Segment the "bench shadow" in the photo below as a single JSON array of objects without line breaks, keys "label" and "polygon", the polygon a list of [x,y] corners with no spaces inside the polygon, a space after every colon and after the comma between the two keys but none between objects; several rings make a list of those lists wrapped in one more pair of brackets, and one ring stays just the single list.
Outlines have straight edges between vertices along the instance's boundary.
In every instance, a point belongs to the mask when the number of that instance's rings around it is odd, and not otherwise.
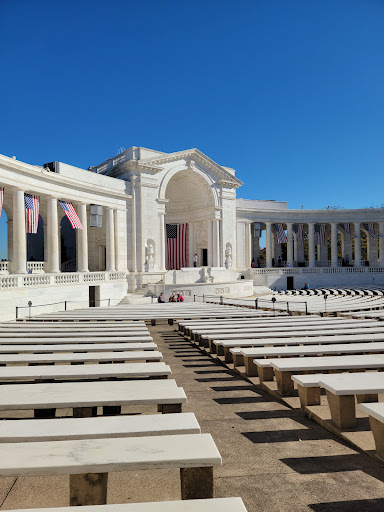
[{"label": "bench shadow", "polygon": [[384,498],[379,498],[375,499],[357,500],[335,502],[312,504],[308,505],[310,509],[316,512],[382,512],[384,509]]},{"label": "bench shadow", "polygon": [[[242,419],[247,420],[272,419],[283,418],[291,418],[297,421],[297,413],[289,409],[283,409],[279,410],[255,411],[238,412],[234,413]],[[265,401],[267,400],[262,400]]]},{"label": "bench shadow", "polygon": [[234,387],[232,386],[220,386],[222,387],[215,386],[210,388],[214,391],[221,392],[240,391],[244,390],[245,391],[254,391],[258,393],[259,391],[256,387],[251,384],[247,385],[243,385]]},{"label": "bench shadow", "polygon": [[214,398],[213,401],[214,401],[220,405],[242,404],[251,403],[256,403],[265,402],[265,401],[264,397],[258,396],[252,396],[248,397],[236,397],[218,398]]},{"label": "bench shadow", "polygon": [[[367,470],[372,472],[372,468],[383,469],[383,464],[380,463],[364,454],[356,453],[355,454],[339,455],[332,456],[312,457],[284,458],[280,460],[294,471],[300,474],[307,475],[321,473],[334,473],[352,471],[362,471],[367,472]],[[384,473],[380,479],[381,481],[384,476]]]},{"label": "bench shadow", "polygon": [[222,377],[220,378],[199,378],[195,379],[196,381],[201,383],[218,382],[235,382],[238,380],[233,377]]},{"label": "bench shadow", "polygon": [[290,442],[305,441],[309,441],[323,439],[328,437],[325,433],[322,436],[322,432],[318,431],[319,430],[314,431],[311,429],[293,429],[291,430],[265,431],[255,432],[242,432],[242,435],[255,444],[274,443]]}]

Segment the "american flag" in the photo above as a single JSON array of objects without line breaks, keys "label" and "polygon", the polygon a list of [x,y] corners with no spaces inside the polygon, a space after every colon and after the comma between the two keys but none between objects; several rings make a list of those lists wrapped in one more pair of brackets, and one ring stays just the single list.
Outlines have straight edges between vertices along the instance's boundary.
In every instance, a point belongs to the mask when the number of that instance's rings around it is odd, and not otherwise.
[{"label": "american flag", "polygon": [[363,224],[363,226],[364,228],[372,238],[379,238],[379,235],[375,233],[374,223],[367,223]]},{"label": "american flag", "polygon": [[349,223],[347,224],[340,224],[340,226],[350,238],[352,238],[351,229],[350,230],[350,225]]},{"label": "american flag", "polygon": [[304,241],[304,224],[298,224],[294,226],[294,232],[296,233],[297,237],[297,241],[298,245],[303,245]]},{"label": "american flag", "polygon": [[24,194],[25,212],[25,224],[27,233],[32,233],[36,234],[38,229],[39,217],[39,200],[40,200],[39,196],[33,196],[29,194]]},{"label": "american flag", "polygon": [[325,242],[326,228],[326,224],[319,224],[315,225],[315,245],[320,245],[324,243]]},{"label": "american flag", "polygon": [[4,188],[1,188],[0,186],[0,218],[1,216],[2,211],[4,196]]},{"label": "american flag", "polygon": [[171,269],[179,270],[180,268],[188,266],[188,226],[187,222],[182,224],[166,224],[167,248],[167,270],[173,270]]},{"label": "american flag", "polygon": [[59,201],[59,203],[68,219],[73,229],[83,229],[82,223],[81,222],[79,218],[73,205],[64,201]]},{"label": "american flag", "polygon": [[282,224],[274,224],[275,234],[276,232],[277,243],[281,244],[282,243],[287,243],[287,236],[284,229]]}]

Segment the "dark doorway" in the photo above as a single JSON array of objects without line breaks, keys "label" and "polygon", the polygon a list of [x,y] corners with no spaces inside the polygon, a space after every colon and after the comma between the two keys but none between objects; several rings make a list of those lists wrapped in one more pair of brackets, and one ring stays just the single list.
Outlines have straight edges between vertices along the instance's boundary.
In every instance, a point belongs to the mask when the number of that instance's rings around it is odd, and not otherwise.
[{"label": "dark doorway", "polygon": [[292,276],[287,276],[287,290],[293,290],[294,288],[294,277]]},{"label": "dark doorway", "polygon": [[96,287],[94,286],[90,286],[89,289],[89,307],[95,307],[96,305]]},{"label": "dark doorway", "polygon": [[202,266],[208,266],[208,250],[206,249],[202,249]]}]

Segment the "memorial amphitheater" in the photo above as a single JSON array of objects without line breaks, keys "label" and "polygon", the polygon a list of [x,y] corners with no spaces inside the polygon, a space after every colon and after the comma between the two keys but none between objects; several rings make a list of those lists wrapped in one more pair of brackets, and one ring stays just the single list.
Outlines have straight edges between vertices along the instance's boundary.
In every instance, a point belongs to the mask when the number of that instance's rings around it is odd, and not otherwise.
[{"label": "memorial amphitheater", "polygon": [[[57,161],[38,166],[0,156],[1,240],[9,240],[0,265],[0,509],[24,512],[69,512],[71,506],[83,506],[86,512],[378,512],[384,510],[384,241],[384,209],[325,210],[289,210],[285,202],[237,199],[237,189],[242,186],[233,169],[219,165],[196,149],[168,154],[143,148],[133,147],[98,165],[83,170]],[[181,294],[186,301],[167,302],[170,294]],[[265,231],[266,248],[259,247]]]},{"label": "memorial amphitheater", "polygon": [[[3,215],[8,220],[3,225],[2,241],[9,239],[0,266],[1,310],[3,319],[14,319],[16,306],[22,316],[29,301],[34,306],[46,304],[39,312],[67,309],[90,304],[117,304],[129,293],[139,294],[182,293],[186,301],[193,301],[196,296],[244,297],[270,290],[300,289],[308,282],[311,288],[346,286],[384,286],[384,209],[290,210],[285,202],[269,200],[245,200],[237,197],[243,184],[235,175],[235,170],[216,163],[197,149],[166,153],[139,147],[132,147],[102,163],[84,170],[58,161],[37,166],[0,156],[0,186],[3,191]],[[40,207],[37,233],[26,233],[25,195],[38,197]],[[168,226],[184,227],[184,244],[175,260],[170,257]],[[84,229],[73,229],[59,205],[60,200],[73,206]],[[266,248],[260,251],[259,240],[265,230]],[[196,253],[197,265],[192,265]]]}]

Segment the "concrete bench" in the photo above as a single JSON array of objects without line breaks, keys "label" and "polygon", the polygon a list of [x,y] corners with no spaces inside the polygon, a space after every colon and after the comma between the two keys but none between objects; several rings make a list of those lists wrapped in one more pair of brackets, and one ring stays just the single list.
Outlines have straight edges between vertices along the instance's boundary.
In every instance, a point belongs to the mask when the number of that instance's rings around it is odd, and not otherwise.
[{"label": "concrete bench", "polygon": [[23,332],[10,332],[12,333],[4,332],[0,333],[0,339],[13,338],[13,339],[20,338],[65,338],[69,337],[75,340],[89,337],[93,338],[116,337],[123,338],[134,337],[149,336],[148,330],[144,329],[132,331],[120,331],[100,330],[94,329],[89,331],[64,331],[64,332],[57,330],[46,332],[35,331]]},{"label": "concrete bench", "polygon": [[278,345],[282,346],[299,345],[324,344],[351,343],[359,343],[384,341],[384,331],[380,333],[354,334],[350,331],[348,334],[331,336],[330,334],[325,336],[318,336],[312,335],[305,337],[299,336],[287,337],[278,335],[278,337],[244,338],[237,340],[219,340],[217,339],[209,341],[210,345],[215,346],[214,351],[220,355],[225,355],[229,352],[231,348],[240,347],[244,348],[266,346],[271,346]]},{"label": "concrete bench", "polygon": [[44,354],[0,354],[0,366],[8,364],[14,365],[17,364],[42,364],[55,363],[101,363],[107,361],[160,361],[163,357],[161,352],[153,350],[156,344],[148,344],[145,350],[131,350],[123,352],[102,352],[80,353],[66,353]]},{"label": "concrete bench", "polygon": [[127,416],[111,416],[80,418],[67,418],[23,420],[4,420],[0,422],[0,443],[34,442],[102,438],[154,436],[201,433],[200,427],[193,413],[177,413],[173,414],[166,414]]},{"label": "concrete bench", "polygon": [[[177,386],[173,379],[156,380],[106,381],[50,383],[22,384],[6,384],[6,393],[0,393],[0,410],[35,410],[35,417],[55,417],[55,409],[72,408],[74,417],[86,417],[95,415],[95,407],[116,407],[136,405],[147,405],[154,404],[158,405],[158,411],[164,413],[181,412],[182,405],[187,399],[183,389]],[[88,371],[99,367],[90,364]],[[152,363],[146,363],[145,367]]]},{"label": "concrete bench", "polygon": [[376,455],[384,462],[384,403],[362,403],[358,405],[360,409],[369,415],[369,419],[371,428],[375,442],[376,450]]},{"label": "concrete bench", "polygon": [[85,337],[73,338],[72,336],[62,337],[35,337],[27,338],[29,337],[22,338],[14,337],[10,337],[4,338],[0,338],[0,345],[23,344],[57,344],[74,343],[78,344],[97,343],[116,343],[120,342],[129,343],[144,343],[153,342],[153,338],[149,335],[134,336],[130,337],[124,336],[99,337],[96,335],[92,337]]},{"label": "concrete bench", "polygon": [[300,375],[292,375],[292,379],[294,383],[296,383],[300,400],[301,407],[303,408],[307,406],[320,405],[321,390],[320,387],[320,381],[324,374],[318,373],[320,374]]},{"label": "concrete bench", "polygon": [[365,402],[378,402],[378,394],[384,392],[384,372],[365,372],[363,373],[343,373],[331,375],[323,375],[319,383],[320,387],[326,390],[327,397],[333,423],[340,429],[354,428],[356,424],[355,395],[358,403]]},{"label": "concrete bench", "polygon": [[107,494],[108,471],[136,471],[150,469],[163,469],[180,468],[182,499],[213,498],[213,467],[222,464],[221,457],[210,434],[182,434],[176,435],[77,440],[40,442],[6,443],[0,445],[0,476],[28,476],[70,474],[70,506],[106,504]]},{"label": "concrete bench", "polygon": [[[254,359],[254,363],[257,365],[260,379],[265,378],[265,372],[268,367],[273,371],[274,370],[278,391],[282,396],[292,395],[294,388],[294,383],[291,377],[293,373],[297,373],[309,371],[317,372],[333,370],[379,369],[384,368],[384,355],[349,355],[345,356],[305,357],[270,359]],[[259,365],[262,366],[262,371],[259,371]]]},{"label": "concrete bench", "polygon": [[158,362],[142,363],[137,362],[133,363],[94,364],[80,365],[60,365],[16,366],[0,367],[0,382],[25,381],[71,380],[86,380],[105,379],[160,378],[167,378],[171,373],[170,367],[162,362]]},{"label": "concrete bench", "polygon": [[68,352],[106,352],[117,351],[138,350],[138,348],[146,347],[150,345],[154,345],[153,349],[157,348],[157,345],[153,343],[122,342],[120,343],[94,343],[74,344],[70,343],[66,344],[19,344],[2,345],[0,342],[0,354],[15,353],[45,353]]},{"label": "concrete bench", "polygon": [[229,349],[232,356],[235,349],[236,364],[242,358],[247,375],[252,376],[257,376],[257,370],[253,362],[253,358],[269,357],[285,357],[325,355],[350,354],[365,353],[369,354],[376,353],[384,353],[384,342],[372,342],[370,343],[352,343],[325,345],[284,346],[282,347],[259,347],[249,348]]},{"label": "concrete bench", "polygon": [[[93,507],[84,508],[84,512],[182,512],[247,512],[244,504],[241,498],[236,497],[234,498],[217,498],[197,500],[179,501],[168,501],[145,503],[117,504],[109,505],[98,505],[97,508]],[[72,507],[62,507],[58,508],[28,509],[18,509],[13,512],[73,512]]]}]

